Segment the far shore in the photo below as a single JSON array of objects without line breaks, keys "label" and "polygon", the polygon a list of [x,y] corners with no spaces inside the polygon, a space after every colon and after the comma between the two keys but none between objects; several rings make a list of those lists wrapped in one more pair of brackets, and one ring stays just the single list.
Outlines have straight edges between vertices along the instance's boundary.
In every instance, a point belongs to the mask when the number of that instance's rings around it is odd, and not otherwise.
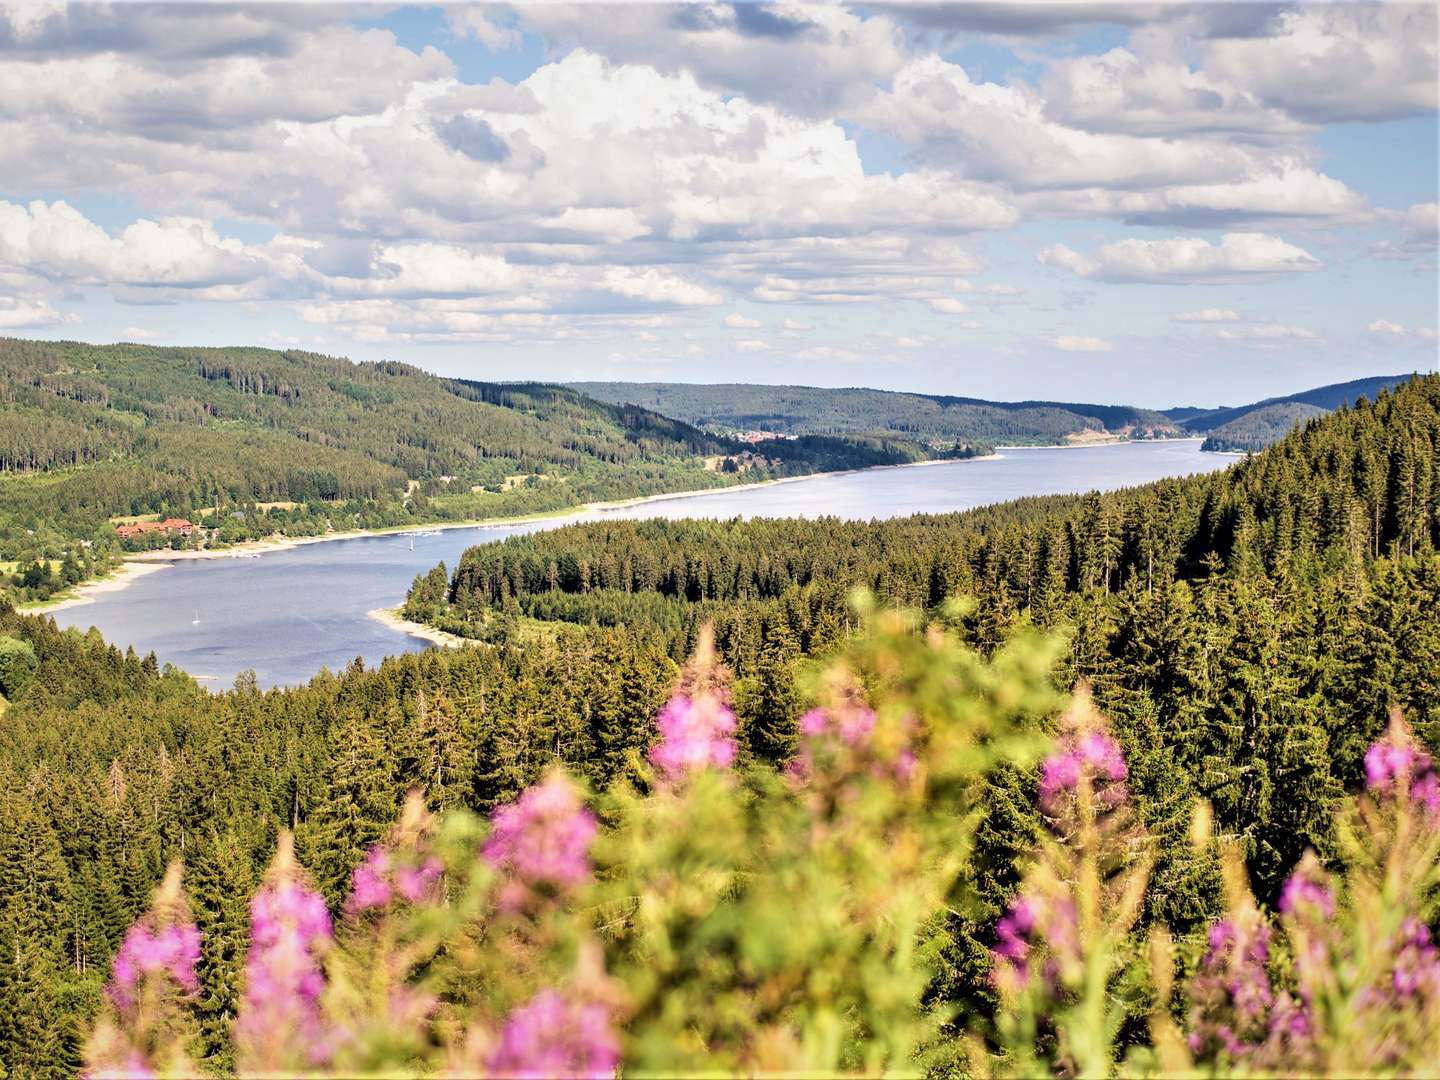
[{"label": "far shore", "polygon": [[[403,534],[417,531],[508,527],[543,521],[560,521],[595,513],[684,498],[732,493],[803,481],[889,469],[913,468],[998,460],[1004,452],[1028,450],[1082,449],[1142,442],[1174,442],[1197,441],[1200,437],[1145,440],[1120,440],[1044,446],[996,446],[993,453],[967,458],[942,458],[808,474],[726,486],[654,494],[619,500],[592,502],[566,508],[519,516],[447,522],[425,522],[380,528],[337,531],[315,536],[291,537],[280,535],[238,543],[219,549],[187,550],[160,549],[124,555],[123,565],[109,575],[79,585],[51,600],[16,608],[21,614],[45,614],[93,602],[96,595],[123,589],[139,577],[178,562],[201,559],[219,559],[283,551],[311,544]],[[467,640],[396,618],[391,622],[372,612],[372,616],[398,630],[431,640],[430,634],[442,635],[454,641],[438,642],[446,645]]]},{"label": "far shore", "polygon": [[941,465],[999,459],[998,452],[971,458],[934,459],[777,478],[734,485],[660,493],[619,500],[590,502],[560,509],[519,516],[416,523],[382,528],[337,531],[315,536],[291,537],[280,535],[233,544],[219,549],[185,550],[159,549],[125,555],[125,563],[160,564],[200,559],[219,559],[249,554],[261,554],[286,550],[311,544],[371,537],[401,535],[411,532],[489,527],[500,528],[581,516],[585,514],[627,508],[662,501],[708,495],[726,494],[827,477],[835,477],[876,470]]},{"label": "far shore", "polygon": [[478,641],[459,636],[422,623],[410,621],[403,618],[399,609],[377,609],[367,613],[368,617],[391,629],[429,642],[437,646],[456,648],[479,645]]},{"label": "far shore", "polygon": [[1017,445],[996,446],[995,451],[1029,451],[1071,449],[1087,449],[1135,444],[1187,442],[1203,441],[1206,436],[1177,436],[1145,439],[1111,438],[1061,444]]}]

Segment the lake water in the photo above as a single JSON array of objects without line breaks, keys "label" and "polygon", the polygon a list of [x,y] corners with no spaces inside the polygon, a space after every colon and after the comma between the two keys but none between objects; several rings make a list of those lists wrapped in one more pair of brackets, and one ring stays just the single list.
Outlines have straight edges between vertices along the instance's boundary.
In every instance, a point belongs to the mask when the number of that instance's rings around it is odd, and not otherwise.
[{"label": "lake water", "polygon": [[394,535],[317,543],[245,559],[183,560],[137,580],[121,591],[98,594],[94,602],[54,613],[61,626],[97,627],[111,643],[149,653],[196,676],[213,676],[210,687],[229,687],[238,672],[253,668],[261,686],[302,684],[323,667],[338,670],[359,655],[370,665],[389,655],[426,648],[426,642],[369,619],[370,610],[399,606],[414,577],[443,560],[453,570],[463,550],[476,544],[580,521],[619,518],[841,517],[861,520],[963,510],[1025,496],[1107,490],[1227,467],[1234,458],[1201,452],[1199,439],[1118,444],[1085,448],[1006,450],[994,459],[872,470],[810,478],[762,487],[669,498],[634,506],[510,526],[469,527],[416,538]]}]

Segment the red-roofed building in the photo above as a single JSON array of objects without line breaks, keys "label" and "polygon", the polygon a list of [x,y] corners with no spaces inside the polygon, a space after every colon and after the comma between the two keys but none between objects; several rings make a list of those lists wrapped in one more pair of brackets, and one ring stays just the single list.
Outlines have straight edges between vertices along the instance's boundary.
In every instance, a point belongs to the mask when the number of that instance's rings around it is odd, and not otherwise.
[{"label": "red-roofed building", "polygon": [[150,534],[176,534],[183,537],[192,536],[196,526],[187,519],[169,518],[159,522],[141,522],[131,525],[121,525],[116,527],[117,534],[123,540]]}]

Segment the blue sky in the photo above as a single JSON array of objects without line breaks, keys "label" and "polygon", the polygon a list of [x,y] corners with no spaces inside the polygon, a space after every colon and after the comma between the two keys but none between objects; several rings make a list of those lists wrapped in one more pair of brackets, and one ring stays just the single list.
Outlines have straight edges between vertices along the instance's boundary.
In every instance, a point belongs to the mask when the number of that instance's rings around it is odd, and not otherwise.
[{"label": "blue sky", "polygon": [[299,348],[480,378],[737,380],[875,386],[1008,398],[1043,396],[1162,405],[1231,403],[1365,375],[1436,366],[1437,32],[1434,5],[665,5],[235,6],[67,5],[45,1],[0,10],[0,334]]}]

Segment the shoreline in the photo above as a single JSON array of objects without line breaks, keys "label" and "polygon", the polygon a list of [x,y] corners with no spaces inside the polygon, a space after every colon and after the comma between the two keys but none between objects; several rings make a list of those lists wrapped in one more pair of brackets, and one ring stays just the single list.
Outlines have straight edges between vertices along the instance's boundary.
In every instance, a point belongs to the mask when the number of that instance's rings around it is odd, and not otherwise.
[{"label": "shoreline", "polygon": [[460,648],[480,645],[478,641],[466,638],[420,623],[410,621],[403,618],[398,608],[383,608],[373,610],[367,613],[368,617],[392,630],[429,642],[433,645],[450,648]]},{"label": "shoreline", "polygon": [[[316,536],[295,537],[277,536],[241,542],[219,550],[157,550],[128,554],[119,568],[107,576],[77,585],[71,594],[59,599],[15,608],[19,614],[41,615],[94,602],[96,595],[124,589],[137,578],[182,561],[229,558],[239,555],[262,555],[319,543],[398,535],[414,531],[512,527],[542,521],[572,519],[664,501],[760,489],[783,484],[885,470],[950,465],[1002,459],[1004,451],[1086,449],[1142,442],[1201,442],[1202,436],[1169,439],[1131,440],[1047,446],[996,446],[991,453],[969,458],[939,458],[814,473],[718,487],[695,489],[579,504],[565,509],[504,518],[476,519],[454,522],[431,522],[381,528],[338,531]],[[392,610],[369,613],[393,629],[428,640],[431,633],[453,640],[435,642],[450,645],[468,640],[397,618]]]},{"label": "shoreline", "polygon": [[1121,445],[1190,442],[1203,442],[1206,436],[1184,436],[1147,439],[1134,439],[1118,438],[1109,440],[1049,445],[996,446],[995,451],[1030,451],[1103,448]]},{"label": "shoreline", "polygon": [[165,568],[167,564],[153,561],[142,562],[126,560],[116,569],[105,576],[80,583],[59,599],[54,599],[15,607],[17,614],[31,615],[43,615],[95,602],[97,595],[123,590],[136,579]]},{"label": "shoreline", "polygon": [[725,486],[685,490],[578,504],[558,510],[510,517],[427,522],[373,529],[343,530],[315,536],[292,537],[278,536],[240,542],[221,549],[189,550],[160,549],[129,554],[124,557],[125,564],[166,564],[183,561],[226,558],[250,554],[261,555],[319,543],[397,535],[418,531],[482,528],[504,528],[551,520],[560,520],[669,500],[752,490],[789,483],[882,470],[954,464],[999,459],[1001,454],[993,453],[972,458],[927,460],[812,473]]}]

